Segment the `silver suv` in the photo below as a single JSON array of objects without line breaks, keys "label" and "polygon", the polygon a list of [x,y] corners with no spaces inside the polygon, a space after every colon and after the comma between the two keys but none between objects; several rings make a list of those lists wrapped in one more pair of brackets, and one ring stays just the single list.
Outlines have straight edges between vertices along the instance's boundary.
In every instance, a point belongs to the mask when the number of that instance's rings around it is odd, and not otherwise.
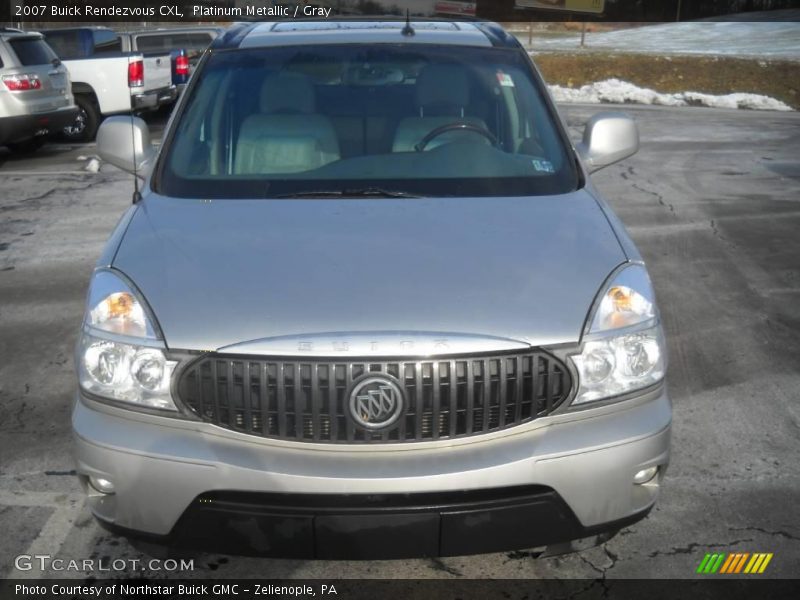
[{"label": "silver suv", "polygon": [[13,151],[27,151],[34,150],[43,144],[48,133],[58,132],[67,124],[73,121],[77,112],[73,100],[68,72],[40,34],[5,28],[0,28],[0,145],[5,145]]},{"label": "silver suv", "polygon": [[79,389],[73,415],[78,471],[94,515],[110,530],[162,544],[291,557],[366,558],[451,555],[601,541],[648,514],[657,498],[669,458],[671,407],[665,385],[666,349],[651,283],[641,257],[617,218],[589,181],[589,173],[631,155],[638,149],[637,129],[629,118],[612,112],[590,120],[582,143],[573,148],[537,70],[517,40],[492,23],[343,21],[248,24],[229,29],[205,54],[156,152],[143,121],[117,116],[102,124],[97,147],[104,159],[147,179],[107,244],[93,277],[77,353]]}]

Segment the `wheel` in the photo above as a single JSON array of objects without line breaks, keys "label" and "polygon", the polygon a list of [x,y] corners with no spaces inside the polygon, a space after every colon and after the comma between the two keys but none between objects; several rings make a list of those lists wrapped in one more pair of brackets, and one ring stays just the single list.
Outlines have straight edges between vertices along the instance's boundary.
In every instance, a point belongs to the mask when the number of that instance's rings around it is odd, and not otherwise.
[{"label": "wheel", "polygon": [[45,144],[47,140],[45,136],[40,136],[19,142],[6,144],[7,146],[12,152],[22,154],[32,153],[38,150]]},{"label": "wheel", "polygon": [[100,115],[98,107],[94,101],[90,96],[80,94],[75,96],[75,103],[78,108],[78,113],[74,122],[63,129],[63,135],[68,141],[83,142],[88,142],[94,140],[100,121]]}]

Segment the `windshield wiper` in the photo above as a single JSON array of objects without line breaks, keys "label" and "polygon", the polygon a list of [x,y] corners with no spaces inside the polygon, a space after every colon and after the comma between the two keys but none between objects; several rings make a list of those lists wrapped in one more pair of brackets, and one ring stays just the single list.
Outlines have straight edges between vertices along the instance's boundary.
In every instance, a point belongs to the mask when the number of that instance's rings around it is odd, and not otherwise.
[{"label": "windshield wiper", "polygon": [[304,191],[273,196],[273,198],[283,199],[290,198],[327,198],[329,197],[344,198],[378,197],[391,198],[419,198],[421,197],[407,192],[396,190],[390,190],[374,187],[364,188],[333,190],[314,190]]}]

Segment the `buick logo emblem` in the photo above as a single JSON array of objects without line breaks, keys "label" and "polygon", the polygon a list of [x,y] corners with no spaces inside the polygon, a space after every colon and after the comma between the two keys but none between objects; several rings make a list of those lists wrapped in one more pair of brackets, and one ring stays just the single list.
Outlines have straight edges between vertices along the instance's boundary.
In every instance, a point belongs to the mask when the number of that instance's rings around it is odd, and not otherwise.
[{"label": "buick logo emblem", "polygon": [[366,429],[374,430],[386,428],[395,423],[402,413],[404,406],[402,391],[396,383],[387,377],[379,376],[370,376],[356,383],[351,392],[349,405],[351,416],[356,423]]}]

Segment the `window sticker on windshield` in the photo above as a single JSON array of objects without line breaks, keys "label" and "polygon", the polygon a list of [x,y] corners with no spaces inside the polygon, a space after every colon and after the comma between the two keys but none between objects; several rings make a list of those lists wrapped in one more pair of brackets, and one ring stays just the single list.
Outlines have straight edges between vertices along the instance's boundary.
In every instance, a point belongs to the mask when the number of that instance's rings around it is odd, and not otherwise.
[{"label": "window sticker on windshield", "polygon": [[531,162],[536,170],[540,172],[554,173],[555,171],[553,165],[550,161],[533,159]]},{"label": "window sticker on windshield", "polygon": [[498,71],[496,75],[499,82],[501,86],[506,87],[514,87],[514,82],[509,74]]}]

